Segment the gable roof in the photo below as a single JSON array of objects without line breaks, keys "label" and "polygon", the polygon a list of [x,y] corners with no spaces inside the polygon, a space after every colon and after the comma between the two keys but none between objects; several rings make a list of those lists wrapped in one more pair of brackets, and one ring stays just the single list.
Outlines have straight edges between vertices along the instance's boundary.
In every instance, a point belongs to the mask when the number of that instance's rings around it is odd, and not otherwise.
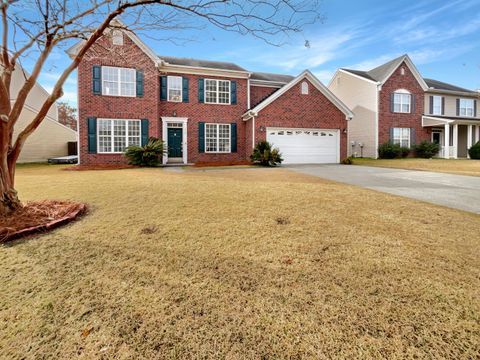
[{"label": "gable roof", "polygon": [[168,64],[174,65],[194,67],[213,69],[227,70],[238,71],[248,71],[236,64],[229,62],[225,62],[205,60],[196,59],[190,58],[186,58],[167,56],[158,55],[159,58]]},{"label": "gable roof", "polygon": [[425,81],[430,89],[440,90],[444,90],[457,92],[472,93],[472,95],[479,95],[479,93],[472,90],[467,89],[443,82],[437,80],[425,78]]},{"label": "gable roof", "polygon": [[250,79],[253,80],[266,81],[270,82],[283,83],[288,83],[294,79],[294,76],[281,74],[268,73],[264,72],[252,72]]},{"label": "gable roof", "polygon": [[269,105],[301,81],[305,79],[309,80],[317,89],[341,111],[345,114],[348,121],[354,116],[353,112],[324,85],[308,70],[304,70],[300,75],[293,79],[287,84],[258,104],[252,109],[246,112],[242,117],[247,120],[254,116],[257,116],[259,112]]},{"label": "gable roof", "polygon": [[405,54],[392,60],[368,71],[364,71],[348,69],[342,68],[341,70],[354,74],[369,80],[378,82],[382,85],[386,82],[398,67],[404,62],[405,62],[418,82],[424,90],[428,90],[428,86],[424,80],[407,54]]}]

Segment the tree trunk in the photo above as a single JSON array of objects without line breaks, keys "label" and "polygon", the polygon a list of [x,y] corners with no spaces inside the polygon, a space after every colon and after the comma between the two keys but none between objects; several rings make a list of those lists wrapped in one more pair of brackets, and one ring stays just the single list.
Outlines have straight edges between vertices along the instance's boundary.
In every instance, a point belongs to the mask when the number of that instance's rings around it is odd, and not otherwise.
[{"label": "tree trunk", "polygon": [[11,175],[14,171],[14,169],[9,169],[2,165],[0,168],[0,215],[8,215],[22,206],[17,196],[17,192],[14,188],[14,183],[13,178]]}]

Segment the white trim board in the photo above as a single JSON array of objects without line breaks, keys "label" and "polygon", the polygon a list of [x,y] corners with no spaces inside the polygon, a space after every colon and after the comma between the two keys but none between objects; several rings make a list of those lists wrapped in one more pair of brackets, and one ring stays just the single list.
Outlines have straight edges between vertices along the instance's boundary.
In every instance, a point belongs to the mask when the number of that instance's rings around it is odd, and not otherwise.
[{"label": "white trim board", "polygon": [[[168,148],[168,123],[182,123],[182,155],[183,163],[186,164],[188,163],[188,125],[187,127],[188,122],[188,118],[184,117],[161,117],[162,121],[162,140],[167,148]],[[163,154],[162,163],[165,165],[168,161],[168,150]]]}]

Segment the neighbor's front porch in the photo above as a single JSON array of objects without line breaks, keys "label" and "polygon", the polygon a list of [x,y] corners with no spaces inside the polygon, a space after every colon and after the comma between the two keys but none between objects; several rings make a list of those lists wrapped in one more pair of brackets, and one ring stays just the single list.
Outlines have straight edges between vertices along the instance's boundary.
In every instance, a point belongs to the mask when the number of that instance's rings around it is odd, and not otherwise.
[{"label": "neighbor's front porch", "polygon": [[441,146],[438,157],[448,159],[469,158],[468,149],[474,144],[480,140],[480,120],[464,118],[458,119],[453,119],[430,116],[422,116],[422,126],[432,128],[432,136],[431,141],[437,143]]}]

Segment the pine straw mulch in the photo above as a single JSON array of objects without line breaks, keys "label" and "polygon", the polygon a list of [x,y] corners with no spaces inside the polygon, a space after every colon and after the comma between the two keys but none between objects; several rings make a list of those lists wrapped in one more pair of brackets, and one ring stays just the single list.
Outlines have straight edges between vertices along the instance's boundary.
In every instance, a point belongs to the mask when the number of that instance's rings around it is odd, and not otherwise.
[{"label": "pine straw mulch", "polygon": [[43,201],[36,201],[28,202],[20,209],[16,211],[14,215],[0,216],[0,243],[27,236],[37,233],[50,231],[58,227],[74,220],[85,213],[88,207],[85,204],[67,201],[45,200]]}]

